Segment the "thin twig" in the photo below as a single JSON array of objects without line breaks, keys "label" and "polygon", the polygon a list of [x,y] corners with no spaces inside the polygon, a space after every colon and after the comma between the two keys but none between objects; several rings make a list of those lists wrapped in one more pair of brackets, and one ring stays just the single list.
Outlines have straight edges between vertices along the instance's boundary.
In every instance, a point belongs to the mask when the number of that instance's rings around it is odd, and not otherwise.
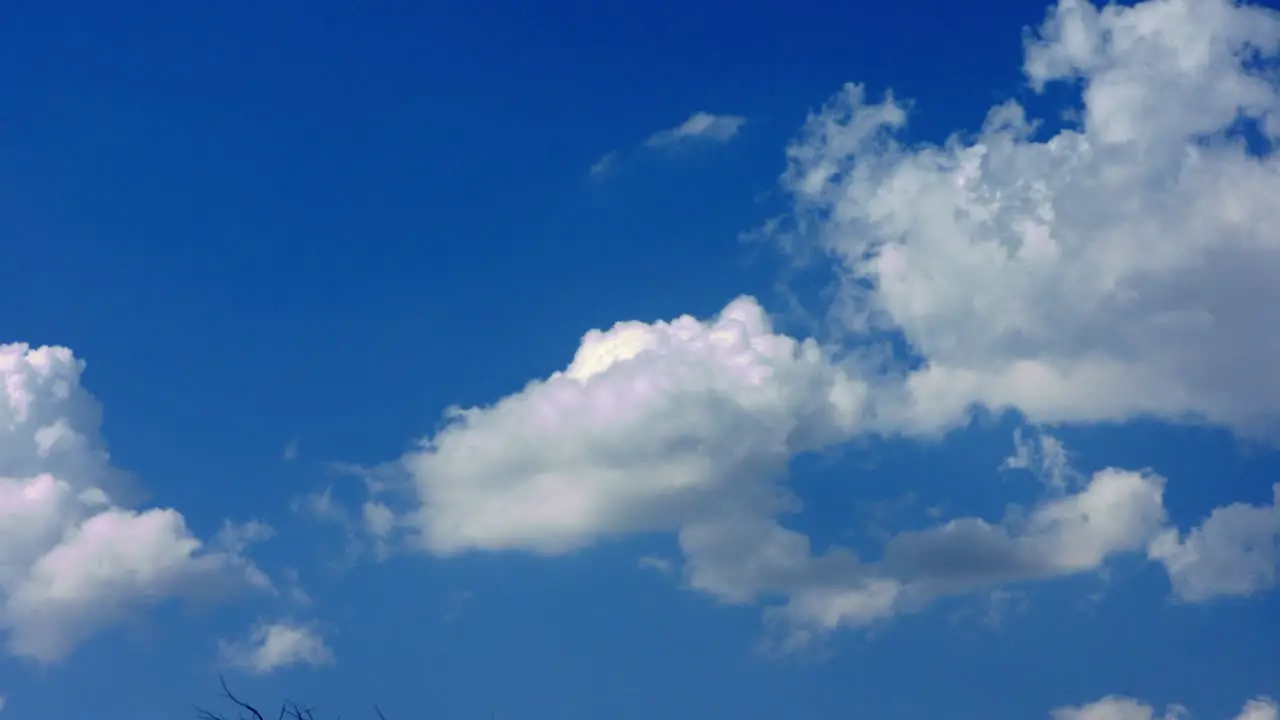
[{"label": "thin twig", "polygon": [[258,720],[266,720],[256,708],[249,704],[238,699],[229,689],[225,681],[224,676],[220,674],[219,677],[221,686],[223,690],[225,697],[241,708],[250,712]]}]

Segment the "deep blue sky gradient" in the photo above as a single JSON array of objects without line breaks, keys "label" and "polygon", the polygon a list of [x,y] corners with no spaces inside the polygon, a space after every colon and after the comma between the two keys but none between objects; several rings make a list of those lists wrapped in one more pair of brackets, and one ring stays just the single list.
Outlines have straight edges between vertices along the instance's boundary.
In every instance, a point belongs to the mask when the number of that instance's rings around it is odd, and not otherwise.
[{"label": "deep blue sky gradient", "polygon": [[[848,80],[914,100],[913,137],[941,141],[952,129],[976,129],[990,104],[1027,94],[1019,74],[1021,29],[1043,18],[1042,2],[597,1],[169,3],[80,1],[12,4],[0,18],[0,338],[67,345],[89,362],[85,385],[101,400],[114,463],[136,473],[155,503],[178,507],[202,537],[227,517],[262,516],[282,533],[255,555],[266,568],[297,567],[338,654],[337,666],[231,680],[246,696],[303,699],[354,719],[376,699],[391,717],[608,718],[1029,718],[1115,692],[1191,706],[1201,718],[1226,717],[1259,692],[1280,693],[1280,603],[1273,597],[1184,608],[1168,602],[1166,578],[1154,566],[1115,567],[1109,583],[1090,577],[1036,586],[996,630],[983,626],[979,599],[949,601],[866,634],[842,634],[825,658],[765,659],[752,651],[760,630],[759,608],[727,608],[634,566],[638,554],[671,551],[669,538],[628,539],[551,561],[508,554],[437,560],[414,556],[326,571],[342,540],[291,514],[290,501],[327,483],[325,461],[383,462],[434,428],[447,405],[488,403],[568,363],[583,331],[622,320],[711,314],[743,292],[781,311],[772,254],[738,239],[781,207],[775,189],[785,145],[807,114]],[[210,612],[168,607],[91,639],[65,663],[44,669],[0,659],[0,687],[14,719],[175,718],[217,698],[213,640],[237,634],[272,607],[248,602]],[[1016,423],[1010,419],[961,432],[941,444],[861,443],[832,458],[801,460],[796,483],[809,508],[797,521],[819,541],[873,546],[846,530],[876,502],[919,496],[894,522],[922,524],[926,505],[998,518],[1006,502],[1035,492],[1032,479],[996,472]],[[1171,478],[1167,504],[1182,527],[1226,501],[1267,501],[1280,459],[1215,431],[1143,425],[1063,433],[1083,468],[1152,466]],[[750,118],[733,144],[696,153],[630,155],[627,149],[700,109]],[[612,150],[622,151],[620,170],[607,183],[592,183],[587,168]],[[299,461],[281,461],[283,446],[297,439]]]}]

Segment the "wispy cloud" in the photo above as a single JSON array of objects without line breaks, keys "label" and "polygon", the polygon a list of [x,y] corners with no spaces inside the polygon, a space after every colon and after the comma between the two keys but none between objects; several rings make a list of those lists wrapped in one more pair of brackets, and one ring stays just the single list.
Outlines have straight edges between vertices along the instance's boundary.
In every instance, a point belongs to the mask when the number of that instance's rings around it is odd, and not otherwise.
[{"label": "wispy cloud", "polygon": [[725,143],[732,139],[746,122],[745,117],[729,115],[718,115],[699,111],[677,126],[654,133],[645,141],[644,146],[652,148],[666,147],[691,142],[702,142]]},{"label": "wispy cloud", "polygon": [[285,461],[290,462],[296,460],[298,457],[300,448],[299,441],[295,439],[288,442],[283,450],[282,457]]},{"label": "wispy cloud", "polygon": [[656,572],[660,574],[667,575],[673,572],[674,566],[671,560],[655,556],[643,556],[638,561],[639,568]]},{"label": "wispy cloud", "polygon": [[619,160],[619,155],[617,151],[611,151],[600,157],[591,167],[589,171],[591,177],[595,179],[601,179],[610,175],[616,170]]},{"label": "wispy cloud", "polygon": [[[718,115],[702,111],[691,114],[685,121],[676,126],[658,131],[647,137],[640,145],[640,149],[657,150],[697,144],[723,144],[735,137],[746,121],[746,117],[731,115]],[[590,168],[589,174],[592,179],[601,180],[615,173],[623,160],[620,152],[611,151],[601,156]]]}]

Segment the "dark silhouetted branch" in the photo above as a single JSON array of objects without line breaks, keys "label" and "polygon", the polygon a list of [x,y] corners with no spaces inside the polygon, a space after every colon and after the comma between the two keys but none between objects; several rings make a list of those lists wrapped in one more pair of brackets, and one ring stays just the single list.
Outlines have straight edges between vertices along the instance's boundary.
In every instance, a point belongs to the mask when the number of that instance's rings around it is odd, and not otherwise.
[{"label": "dark silhouetted branch", "polygon": [[[223,696],[237,707],[237,720],[266,720],[262,712],[252,705],[240,699],[230,691],[223,676],[219,675]],[[277,720],[317,720],[314,708],[302,706],[292,701],[286,701],[281,704]],[[231,720],[227,716],[196,707],[196,720]],[[388,720],[376,704],[374,708],[379,720]]]}]

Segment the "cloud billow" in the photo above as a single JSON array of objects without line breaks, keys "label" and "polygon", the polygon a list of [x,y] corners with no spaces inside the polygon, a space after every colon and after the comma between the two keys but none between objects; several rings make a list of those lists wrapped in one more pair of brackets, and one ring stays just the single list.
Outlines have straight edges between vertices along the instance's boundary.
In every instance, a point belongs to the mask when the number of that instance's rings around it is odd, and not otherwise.
[{"label": "cloud billow", "polygon": [[[1167,568],[1175,595],[1187,601],[1258,592],[1274,585],[1280,524],[1276,506],[1230,506],[1185,535],[1170,524],[1164,505],[1164,476],[1112,467],[1086,477],[1069,468],[1061,444],[1044,434],[1035,453],[1022,446],[1006,466],[1033,471],[1044,480],[1045,497],[1004,519],[960,518],[888,539],[882,558],[867,561],[845,548],[814,549],[806,535],[783,524],[801,505],[784,484],[790,458],[869,434],[927,438],[967,424],[973,407],[1016,411],[1037,424],[1113,422],[1148,416],[1222,424],[1244,434],[1266,433],[1280,417],[1280,329],[1269,317],[1280,300],[1280,165],[1229,133],[1245,120],[1271,144],[1280,136],[1280,88],[1253,68],[1280,52],[1280,15],[1219,0],[1151,0],[1126,8],[1062,0],[1026,42],[1024,70],[1032,88],[1074,82],[1082,100],[1080,122],[1045,138],[1015,101],[994,106],[977,135],[957,134],[941,146],[908,146],[896,139],[908,116],[893,96],[871,104],[860,86],[848,85],[809,119],[789,148],[782,183],[795,205],[788,219],[769,227],[790,249],[818,248],[839,269],[844,294],[833,310],[848,332],[843,350],[777,334],[758,302],[740,297],[710,320],[623,323],[587,334],[569,366],[490,405],[453,410],[448,425],[403,458],[421,504],[407,514],[424,550],[437,554],[509,549],[556,556],[616,534],[670,532],[679,540],[686,584],[730,604],[778,600],[768,613],[788,647],[840,627],[859,626],[918,608],[943,595],[1096,571],[1121,553],[1144,557]],[[898,333],[921,360],[916,368],[891,371],[864,361],[870,331]],[[649,141],[659,146],[692,135],[731,137],[736,128],[696,118]],[[1244,530],[1227,530],[1226,517],[1248,523]]]},{"label": "cloud billow", "polygon": [[10,653],[48,663],[62,659],[85,639],[132,614],[172,598],[204,598],[250,589],[274,593],[270,579],[242,554],[247,545],[266,536],[265,525],[227,523],[217,538],[206,543],[193,536],[180,512],[166,508],[135,509],[122,503],[130,495],[128,478],[112,466],[99,433],[99,410],[95,401],[79,384],[84,364],[67,348],[0,344],[0,627]]},{"label": "cloud billow", "polygon": [[[867,328],[899,332],[924,365],[903,378],[891,423],[907,430],[942,430],[964,423],[970,406],[1018,410],[1036,422],[1095,422],[1147,416],[1215,422],[1249,434],[1271,434],[1280,420],[1280,379],[1272,360],[1280,355],[1280,329],[1271,316],[1280,299],[1280,161],[1270,150],[1280,135],[1280,86],[1263,68],[1280,52],[1280,14],[1223,0],[1153,0],[1128,7],[1063,0],[1026,42],[1024,70],[1033,88],[1068,82],[1081,89],[1080,122],[1042,139],[1020,105],[1011,101],[992,108],[979,134],[957,134],[942,146],[907,146],[897,139],[908,115],[891,96],[873,104],[859,85],[849,85],[810,118],[790,147],[783,185],[796,204],[788,247],[821,250],[840,270],[845,295],[837,306],[854,343]],[[1244,123],[1258,132],[1268,151],[1260,155],[1234,132]]]}]

